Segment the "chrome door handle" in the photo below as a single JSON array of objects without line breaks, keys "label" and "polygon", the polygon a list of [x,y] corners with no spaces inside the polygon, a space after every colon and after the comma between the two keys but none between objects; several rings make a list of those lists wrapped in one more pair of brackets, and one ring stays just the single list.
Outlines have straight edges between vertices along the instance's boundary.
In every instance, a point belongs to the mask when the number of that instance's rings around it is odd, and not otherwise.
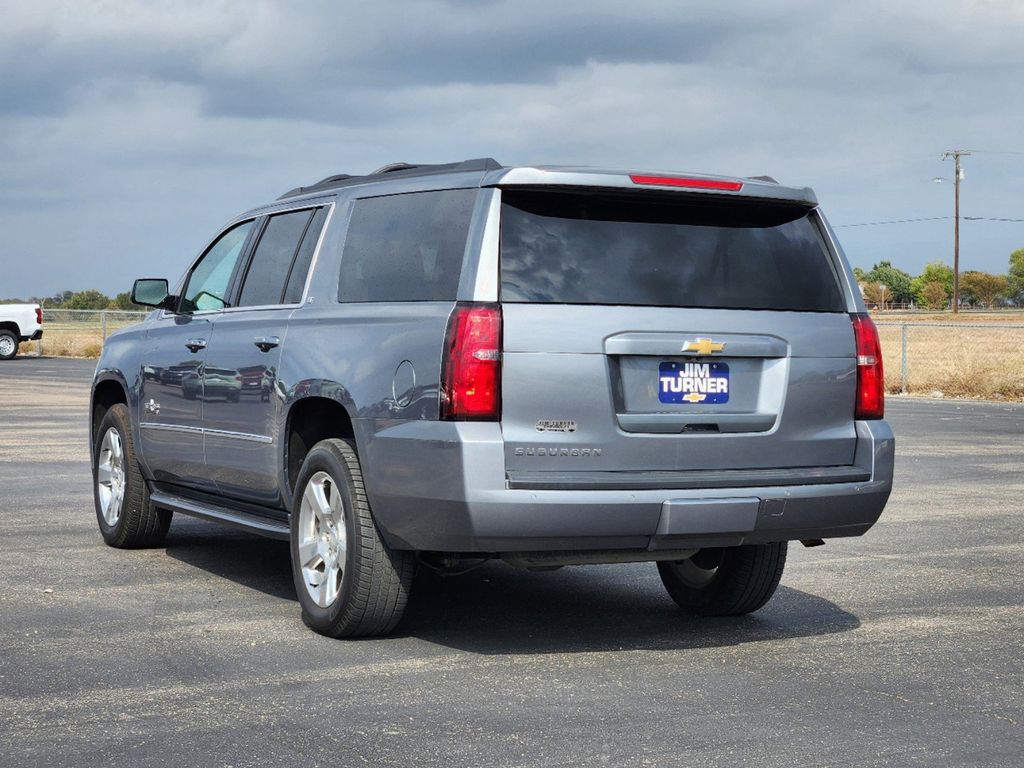
[{"label": "chrome door handle", "polygon": [[205,348],[207,345],[206,339],[198,338],[191,338],[186,340],[185,345],[191,352],[195,353]]},{"label": "chrome door handle", "polygon": [[276,336],[271,336],[269,337],[257,337],[254,339],[254,343],[261,351],[266,352],[280,345],[280,339]]}]

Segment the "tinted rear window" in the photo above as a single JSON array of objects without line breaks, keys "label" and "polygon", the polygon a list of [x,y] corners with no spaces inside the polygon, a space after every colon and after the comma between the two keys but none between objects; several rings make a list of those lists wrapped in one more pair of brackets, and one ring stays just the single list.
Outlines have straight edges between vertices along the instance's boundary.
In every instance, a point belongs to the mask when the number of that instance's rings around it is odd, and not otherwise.
[{"label": "tinted rear window", "polygon": [[342,255],[339,286],[339,300],[347,302],[446,301],[456,298],[472,211],[478,190],[469,189],[412,193],[356,200]]},{"label": "tinted rear window", "polygon": [[795,205],[738,201],[723,202],[651,195],[616,195],[505,190],[502,194],[501,255],[502,301],[519,302],[762,309],[840,312],[845,308],[827,249],[808,209]]}]

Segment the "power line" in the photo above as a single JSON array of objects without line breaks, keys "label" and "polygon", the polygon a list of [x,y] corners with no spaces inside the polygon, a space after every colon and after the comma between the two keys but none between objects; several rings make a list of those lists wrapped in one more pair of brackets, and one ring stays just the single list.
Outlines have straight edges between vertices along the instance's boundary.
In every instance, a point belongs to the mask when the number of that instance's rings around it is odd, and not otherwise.
[{"label": "power line", "polygon": [[834,228],[871,226],[910,223],[918,222],[944,220],[948,220],[952,218],[951,216],[940,216],[938,217],[915,218],[895,220],[880,221],[833,225]]},{"label": "power line", "polygon": [[[880,221],[845,224],[832,224],[834,228],[856,227],[910,223],[944,220],[951,220],[953,216],[941,216],[937,217],[914,218],[895,220]],[[1018,218],[993,217],[971,216],[963,216],[960,218],[970,221],[986,221],[1003,222],[1024,223],[1024,219]]]},{"label": "power line", "polygon": [[970,150],[970,152],[974,153],[1006,155],[1024,156],[1024,151],[993,150],[975,149]]}]

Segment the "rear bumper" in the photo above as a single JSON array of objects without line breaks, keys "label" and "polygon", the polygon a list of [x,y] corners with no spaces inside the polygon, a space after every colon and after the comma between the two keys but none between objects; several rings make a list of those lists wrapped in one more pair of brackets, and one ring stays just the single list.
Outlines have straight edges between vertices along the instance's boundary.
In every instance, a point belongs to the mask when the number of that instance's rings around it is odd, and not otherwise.
[{"label": "rear bumper", "polygon": [[806,485],[790,474],[784,480],[767,473],[761,485],[749,480],[729,485],[718,472],[716,482],[691,485],[696,477],[668,483],[662,488],[639,487],[609,488],[606,479],[595,478],[591,488],[528,484],[539,479],[506,477],[501,429],[497,424],[419,421],[373,431],[364,445],[366,486],[378,525],[390,545],[403,549],[461,552],[510,552],[612,549],[680,549],[862,535],[877,521],[891,492],[895,438],[885,421],[857,422],[858,447],[853,467],[838,468],[828,479],[809,472]]},{"label": "rear bumper", "polygon": [[41,339],[43,335],[42,329],[37,329],[33,334],[26,336],[21,336],[20,339],[21,342],[33,341],[37,341]]}]

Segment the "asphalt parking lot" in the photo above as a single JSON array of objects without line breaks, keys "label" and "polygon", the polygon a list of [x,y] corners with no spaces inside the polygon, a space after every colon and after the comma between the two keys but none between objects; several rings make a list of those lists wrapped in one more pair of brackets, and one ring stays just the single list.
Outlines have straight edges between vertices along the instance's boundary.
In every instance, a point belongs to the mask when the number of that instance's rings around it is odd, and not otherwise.
[{"label": "asphalt parking lot", "polygon": [[581,567],[534,574],[496,563],[458,577],[417,576],[411,610],[394,638],[348,642],[322,639],[302,626],[289,573],[287,545],[188,518],[175,517],[165,549],[121,552],[104,546],[95,524],[86,443],[86,414],[91,362],[22,358],[0,366],[0,765],[168,765],[723,766],[1019,766],[1024,750],[1024,406],[890,399],[888,415],[898,437],[897,487],[881,522],[865,537],[792,550],[782,586],[765,610],[738,620],[686,618],[665,594],[653,565]]}]

